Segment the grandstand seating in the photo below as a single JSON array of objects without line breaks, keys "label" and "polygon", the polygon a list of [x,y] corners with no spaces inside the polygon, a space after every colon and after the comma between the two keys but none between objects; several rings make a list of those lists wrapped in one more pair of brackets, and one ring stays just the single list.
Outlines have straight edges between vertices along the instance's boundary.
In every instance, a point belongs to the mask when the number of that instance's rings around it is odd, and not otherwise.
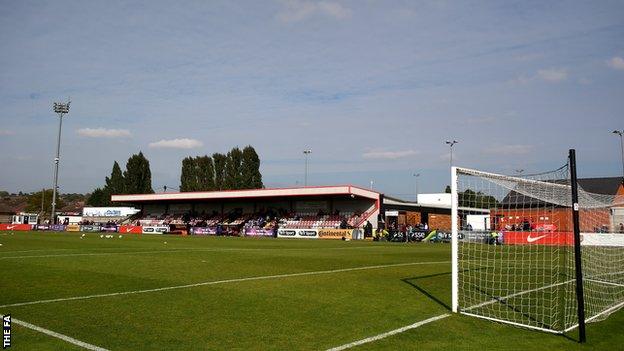
[{"label": "grandstand seating", "polygon": [[147,226],[160,225],[182,225],[189,224],[190,226],[207,227],[215,227],[220,225],[229,229],[234,228],[253,228],[266,229],[275,227],[276,222],[280,228],[295,229],[303,229],[340,228],[342,223],[351,228],[358,223],[360,218],[358,214],[351,212],[346,212],[331,215],[314,213],[297,213],[265,214],[261,213],[251,214],[243,214],[236,211],[226,214],[198,215],[192,216],[188,214],[164,214],[160,213],[152,214],[145,214],[136,221],[141,225]]}]

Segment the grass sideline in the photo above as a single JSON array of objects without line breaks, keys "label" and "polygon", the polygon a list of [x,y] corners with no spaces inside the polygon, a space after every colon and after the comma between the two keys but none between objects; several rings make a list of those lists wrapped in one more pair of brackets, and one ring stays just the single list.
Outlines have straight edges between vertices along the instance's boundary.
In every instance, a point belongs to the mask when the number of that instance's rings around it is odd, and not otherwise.
[{"label": "grass sideline", "polygon": [[[64,233],[4,232],[0,239],[0,263],[2,267],[0,306],[35,301],[153,289],[217,281],[229,282],[159,291],[6,307],[0,307],[0,313],[109,350],[179,349],[326,350],[393,330],[449,312],[450,298],[450,246],[445,244],[408,244],[372,242],[242,238],[186,237],[167,235],[125,235],[121,238],[103,239],[97,234]],[[358,346],[352,350],[442,349],[463,350],[486,349],[515,350],[609,350],[618,349],[624,342],[621,326],[624,321],[624,311],[619,311],[605,321],[588,325],[588,344],[577,345],[575,330],[566,337],[531,331],[453,314],[449,317],[379,340]],[[14,324],[12,346],[13,350],[72,350],[81,348]],[[258,280],[240,280],[244,278],[277,276]],[[378,267],[356,270],[344,270],[359,267]],[[316,274],[296,274],[323,271],[328,273]]]}]

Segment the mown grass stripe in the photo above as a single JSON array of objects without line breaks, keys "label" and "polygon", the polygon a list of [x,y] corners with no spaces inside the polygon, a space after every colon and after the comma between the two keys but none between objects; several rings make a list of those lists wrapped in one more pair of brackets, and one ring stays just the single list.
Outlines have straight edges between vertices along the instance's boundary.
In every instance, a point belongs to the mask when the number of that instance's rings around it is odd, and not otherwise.
[{"label": "mown grass stripe", "polygon": [[354,271],[375,269],[416,265],[443,264],[451,262],[449,261],[433,261],[429,262],[419,262],[403,263],[380,265],[357,267],[331,270],[304,272],[273,275],[263,276],[259,276],[212,281],[181,285],[139,290],[110,293],[79,296],[63,298],[41,300],[1,305],[0,308],[13,307],[48,303],[99,298],[155,292],[204,286],[252,281],[275,279],[281,279],[285,278],[315,275],[329,274]]}]

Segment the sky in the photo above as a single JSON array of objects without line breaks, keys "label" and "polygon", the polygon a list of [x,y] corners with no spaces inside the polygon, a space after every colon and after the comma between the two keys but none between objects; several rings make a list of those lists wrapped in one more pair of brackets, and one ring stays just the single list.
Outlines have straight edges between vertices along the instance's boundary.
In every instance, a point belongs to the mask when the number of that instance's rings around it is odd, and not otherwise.
[{"label": "sky", "polygon": [[58,120],[52,109],[53,102],[71,100],[70,114],[63,118],[59,185],[61,193],[88,192],[101,185],[116,159],[123,168],[128,157],[142,150],[151,163],[153,189],[178,188],[182,158],[227,151],[236,146],[253,145],[261,157],[261,169],[266,187],[296,186],[304,184],[304,150],[310,148],[308,185],[355,184],[409,200],[418,192],[442,192],[450,177],[448,140],[458,140],[452,151],[454,165],[509,174],[521,169],[528,173],[555,169],[565,163],[568,149],[576,148],[580,177],[617,176],[622,173],[619,139],[612,131],[624,129],[624,1],[440,1],[340,0],[192,1],[0,1],[0,190],[29,192],[52,187]]}]

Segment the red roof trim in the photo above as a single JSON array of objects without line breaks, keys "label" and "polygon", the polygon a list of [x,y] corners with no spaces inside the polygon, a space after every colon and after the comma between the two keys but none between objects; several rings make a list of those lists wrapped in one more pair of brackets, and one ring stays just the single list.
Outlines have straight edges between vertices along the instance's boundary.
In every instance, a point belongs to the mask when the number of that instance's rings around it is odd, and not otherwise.
[{"label": "red roof trim", "polygon": [[[273,188],[251,189],[220,190],[218,191],[207,191],[185,192],[169,192],[165,193],[143,194],[111,194],[117,196],[133,196],[146,195],[169,194],[185,194],[208,193],[230,192],[241,191],[260,191],[283,190],[308,189],[326,188],[351,187],[363,190],[380,194],[380,193],[373,190],[368,189],[357,186],[345,184],[345,185],[316,186],[296,187]],[[351,191],[351,189],[348,190]]]}]

